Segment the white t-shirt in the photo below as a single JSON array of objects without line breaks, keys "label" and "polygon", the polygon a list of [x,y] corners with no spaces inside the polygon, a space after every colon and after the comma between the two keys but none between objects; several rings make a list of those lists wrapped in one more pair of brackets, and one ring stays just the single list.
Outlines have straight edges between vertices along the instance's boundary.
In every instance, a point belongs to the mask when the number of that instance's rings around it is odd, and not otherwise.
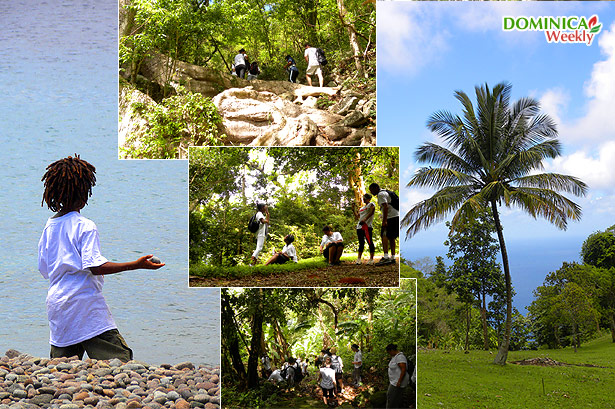
[{"label": "white t-shirt", "polygon": [[[368,202],[367,204],[359,209],[359,220],[357,224],[356,229],[361,229],[362,227],[360,224],[361,221],[364,221],[368,226],[370,229],[372,226],[373,220],[375,212],[375,204],[371,202]],[[370,209],[374,209],[374,210],[370,216],[366,218],[366,217],[372,210]]]},{"label": "white t-shirt", "polygon": [[246,64],[245,59],[245,55],[242,53],[240,53],[236,55],[234,59],[234,65],[236,66],[243,65],[245,66]]},{"label": "white t-shirt", "polygon": [[330,367],[322,367],[324,368],[320,368],[321,377],[321,381],[320,386],[324,389],[333,389],[335,386],[335,370]]},{"label": "white t-shirt", "polygon": [[333,232],[331,236],[326,235],[328,234],[323,235],[322,242],[321,240],[321,245],[323,248],[329,243],[337,241],[343,241],[343,239],[340,233],[338,232]]},{"label": "white t-shirt", "polygon": [[46,301],[50,330],[50,345],[61,347],[73,345],[94,337],[108,330],[117,328],[110,311],[102,294],[103,276],[94,276],[88,267],[96,267],[108,262],[106,258],[101,255],[97,227],[92,221],[82,216],[79,212],[74,211],[60,217],[48,219],[38,245],[38,259],[39,271],[44,278],[49,279],[49,287]]},{"label": "white t-shirt", "polygon": [[379,205],[382,209],[384,203],[387,203],[388,210],[387,219],[400,216],[399,215],[399,211],[390,205],[391,201],[390,195],[384,190],[380,190],[380,191],[377,196]]},{"label": "white t-shirt", "polygon": [[354,353],[354,362],[358,362],[360,363],[358,364],[355,363],[353,367],[358,368],[362,366],[362,354],[360,350]]},{"label": "white t-shirt", "polygon": [[282,253],[284,253],[290,257],[295,263],[298,262],[297,257],[296,249],[294,247],[292,243],[291,244],[285,245],[282,250]]},{"label": "white t-shirt", "polygon": [[256,233],[257,237],[262,237],[266,236],[266,233],[267,223],[263,223],[265,222],[263,221],[267,219],[263,213],[259,211],[256,215],[256,219],[259,223],[259,228]]},{"label": "white t-shirt", "polygon": [[269,377],[268,380],[275,382],[273,383],[278,383],[283,381],[283,379],[281,375],[281,370],[279,369],[275,369]]},{"label": "white t-shirt", "polygon": [[406,372],[404,377],[399,387],[404,387],[408,386],[410,377],[408,371],[408,365],[407,360],[403,353],[399,352],[398,354],[393,357],[390,361],[388,365],[388,370],[389,380],[391,385],[396,386],[402,371],[398,364],[401,363],[406,363]]},{"label": "white t-shirt", "polygon": [[319,65],[317,57],[317,50],[315,47],[311,47],[306,49],[305,48],[304,57],[307,56],[308,58],[308,67],[314,66],[318,66]]}]

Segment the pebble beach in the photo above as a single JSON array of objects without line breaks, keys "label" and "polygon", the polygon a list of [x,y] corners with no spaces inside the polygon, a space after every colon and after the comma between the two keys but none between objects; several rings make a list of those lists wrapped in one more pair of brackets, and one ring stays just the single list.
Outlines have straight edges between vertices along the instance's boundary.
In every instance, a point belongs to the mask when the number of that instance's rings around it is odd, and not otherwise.
[{"label": "pebble beach", "polygon": [[189,362],[183,362],[175,365],[163,364],[159,366],[151,366],[139,361],[132,361],[124,363],[117,359],[107,361],[90,359],[80,360],[73,358],[39,358],[10,349],[0,360],[0,409],[36,408],[40,407],[65,409],[94,408],[112,408],[116,409],[139,408],[161,409],[166,408],[186,409],[191,408],[220,409],[220,367],[196,366]]}]

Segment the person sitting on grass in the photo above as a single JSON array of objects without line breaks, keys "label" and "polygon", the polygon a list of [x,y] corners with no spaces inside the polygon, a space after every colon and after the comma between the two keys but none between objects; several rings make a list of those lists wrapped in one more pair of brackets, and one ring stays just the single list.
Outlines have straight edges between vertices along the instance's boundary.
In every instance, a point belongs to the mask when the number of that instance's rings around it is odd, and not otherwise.
[{"label": "person sitting on grass", "polygon": [[337,400],[335,394],[335,370],[331,366],[332,361],[331,357],[327,356],[324,361],[324,365],[319,371],[319,376],[318,381],[322,389],[323,397],[323,401],[325,405],[330,406],[337,406]]},{"label": "person sitting on grass", "polygon": [[344,245],[342,235],[338,232],[333,232],[331,226],[326,225],[323,229],[324,234],[319,248],[326,260],[328,260],[329,266],[340,265],[341,263],[340,259],[343,252]]},{"label": "person sitting on grass", "polygon": [[297,264],[297,255],[296,250],[293,244],[294,240],[294,235],[290,234],[284,237],[284,241],[286,244],[283,248],[281,252],[275,253],[264,265],[275,264],[283,264],[291,260]]},{"label": "person sitting on grass", "polygon": [[44,184],[43,201],[54,214],[47,222],[38,244],[38,267],[42,276],[50,281],[46,301],[50,332],[50,358],[77,356],[80,360],[86,352],[90,359],[107,360],[117,358],[125,362],[133,359],[133,353],[119,332],[102,293],[104,275],[139,269],[159,269],[166,264],[151,262],[152,254],[140,257],[134,261],[121,263],[109,262],[100,252],[98,231],[95,223],[81,215],[80,211],[86,206],[96,180],[94,166],[75,155],[54,162],[48,166],[42,180]]}]

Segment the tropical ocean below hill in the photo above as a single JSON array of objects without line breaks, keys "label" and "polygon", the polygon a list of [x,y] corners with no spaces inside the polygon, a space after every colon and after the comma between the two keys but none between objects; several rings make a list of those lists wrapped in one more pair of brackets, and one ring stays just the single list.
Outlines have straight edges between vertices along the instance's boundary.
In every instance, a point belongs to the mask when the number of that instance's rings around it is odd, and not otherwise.
[{"label": "tropical ocean below hill", "polygon": [[144,254],[155,253],[167,265],[158,271],[139,270],[106,276],[104,293],[119,328],[138,360],[152,364],[188,362],[219,365],[219,291],[215,289],[189,289],[188,282],[187,162],[183,161],[117,161],[117,1],[71,0],[44,2],[29,0],[0,2],[0,82],[3,92],[0,102],[0,298],[0,356],[10,347],[37,356],[49,356],[48,330],[45,303],[48,282],[39,273],[37,267],[37,243],[50,211],[41,205],[43,187],[41,178],[48,164],[63,157],[77,153],[97,167],[97,182],[88,206],[81,212],[98,225],[103,255],[111,261],[131,261]]}]

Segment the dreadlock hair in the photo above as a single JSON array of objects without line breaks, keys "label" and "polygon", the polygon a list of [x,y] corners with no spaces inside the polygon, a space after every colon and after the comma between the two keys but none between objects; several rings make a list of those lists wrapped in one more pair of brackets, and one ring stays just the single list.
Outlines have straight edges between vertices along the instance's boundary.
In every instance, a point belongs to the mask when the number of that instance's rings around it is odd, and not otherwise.
[{"label": "dreadlock hair", "polygon": [[76,207],[87,204],[88,197],[92,195],[92,188],[95,184],[96,180],[95,173],[95,167],[75,154],[75,157],[68,157],[54,162],[47,167],[46,171],[41,180],[44,184],[45,189],[43,194],[42,207],[45,202],[51,211],[58,212],[66,210],[72,210]]}]

